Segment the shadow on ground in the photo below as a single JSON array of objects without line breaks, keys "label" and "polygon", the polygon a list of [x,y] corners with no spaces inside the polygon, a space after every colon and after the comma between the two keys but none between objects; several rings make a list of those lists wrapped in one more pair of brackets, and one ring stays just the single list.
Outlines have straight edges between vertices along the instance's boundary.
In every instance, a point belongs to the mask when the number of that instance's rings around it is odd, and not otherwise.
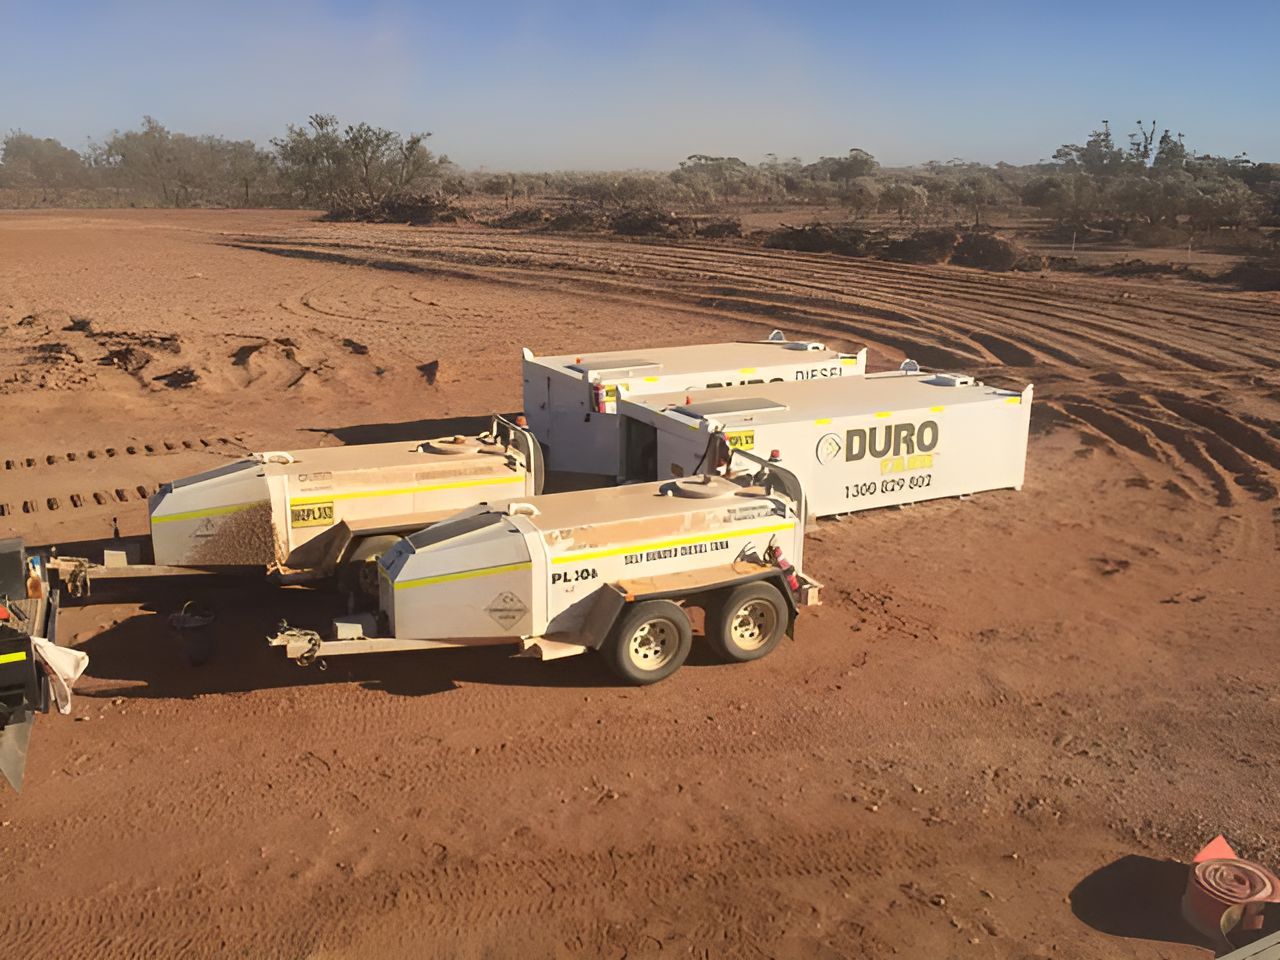
[{"label": "shadow on ground", "polygon": [[[309,432],[331,435],[345,445],[403,441],[415,441],[458,435],[475,435],[489,430],[492,418],[489,414],[399,422],[352,425],[341,427],[317,427],[307,428]],[[513,422],[516,414],[500,414]]]},{"label": "shadow on ground", "polygon": [[1189,945],[1212,949],[1215,945],[1192,929],[1181,916],[1180,906],[1188,875],[1188,865],[1169,860],[1160,860],[1138,855],[1128,855],[1092,873],[1078,884],[1069,895],[1072,911],[1078,919],[1098,931],[1112,936]]},{"label": "shadow on ground", "polygon": [[[265,638],[276,633],[280,621],[325,634],[333,617],[346,611],[342,597],[319,590],[263,584],[225,584],[195,590],[167,583],[151,591],[140,612],[105,628],[76,645],[90,656],[89,678],[100,681],[82,692],[87,697],[189,698],[201,695],[357,682],[367,689],[402,696],[423,696],[453,690],[458,682],[585,689],[620,686],[598,657],[591,653],[549,662],[513,657],[514,645],[329,657],[323,670],[317,663],[304,669],[285,657],[282,649],[269,647]],[[169,616],[189,601],[216,614],[212,625],[181,635],[169,625]],[[696,642],[686,667],[720,666],[701,643]]]}]

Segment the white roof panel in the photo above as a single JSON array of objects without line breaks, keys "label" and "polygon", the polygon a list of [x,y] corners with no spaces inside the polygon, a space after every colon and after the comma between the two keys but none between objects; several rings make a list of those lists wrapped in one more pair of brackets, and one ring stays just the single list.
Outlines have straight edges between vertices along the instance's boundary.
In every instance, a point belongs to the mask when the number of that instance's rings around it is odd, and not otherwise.
[{"label": "white roof panel", "polygon": [[726,425],[800,422],[806,420],[924,409],[961,404],[989,402],[996,398],[1018,396],[1020,392],[993,387],[963,375],[894,371],[857,377],[799,381],[652,394],[621,399],[618,412],[650,419],[652,415],[670,411],[698,419],[712,418]]},{"label": "white roof panel", "polygon": [[530,362],[576,374],[612,371],[618,369],[640,371],[642,366],[660,366],[662,375],[675,375],[707,371],[736,370],[746,373],[755,367],[791,364],[819,364],[826,360],[833,362],[853,355],[827,349],[824,345],[798,341],[759,341],[647,348],[641,354],[634,350],[597,352],[536,357]]}]

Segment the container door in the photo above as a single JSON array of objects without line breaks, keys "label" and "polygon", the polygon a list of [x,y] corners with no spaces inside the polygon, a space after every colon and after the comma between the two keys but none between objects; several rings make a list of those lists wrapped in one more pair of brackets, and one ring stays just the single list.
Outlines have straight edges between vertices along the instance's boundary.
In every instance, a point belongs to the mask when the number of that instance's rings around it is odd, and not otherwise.
[{"label": "container door", "polygon": [[656,428],[652,425],[626,415],[622,415],[622,462],[618,479],[624,483],[650,482],[659,479],[657,463],[658,445]]}]

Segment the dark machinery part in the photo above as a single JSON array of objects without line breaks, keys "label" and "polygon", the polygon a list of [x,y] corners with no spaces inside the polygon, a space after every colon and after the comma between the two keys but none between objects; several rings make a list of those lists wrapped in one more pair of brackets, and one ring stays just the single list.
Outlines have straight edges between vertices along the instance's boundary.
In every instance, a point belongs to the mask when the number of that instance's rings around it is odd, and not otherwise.
[{"label": "dark machinery part", "polygon": [[[35,575],[28,564],[22,541],[14,539],[0,540],[0,771],[16,791],[21,788],[26,762],[27,750],[36,714],[49,712],[51,690],[48,678],[34,651],[32,635],[52,640],[51,626],[56,615],[56,599],[47,600],[42,596],[28,598],[28,580]],[[40,579],[41,592],[49,596],[47,581]]]}]

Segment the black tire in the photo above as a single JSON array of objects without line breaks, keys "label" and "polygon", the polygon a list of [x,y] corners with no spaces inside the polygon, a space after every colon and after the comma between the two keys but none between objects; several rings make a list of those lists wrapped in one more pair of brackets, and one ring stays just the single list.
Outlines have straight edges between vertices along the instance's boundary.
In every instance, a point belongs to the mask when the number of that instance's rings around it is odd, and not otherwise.
[{"label": "black tire", "polygon": [[757,581],[729,589],[708,607],[706,619],[706,640],[716,656],[726,662],[745,662],[759,659],[772,652],[785,634],[789,623],[790,611],[785,600],[777,588],[769,582]]},{"label": "black tire", "polygon": [[356,610],[378,600],[377,559],[402,539],[395,535],[378,535],[364,538],[354,543],[348,554],[340,564],[337,575],[338,590],[352,599]]},{"label": "black tire", "polygon": [[686,660],[692,645],[692,629],[688,616],[682,607],[670,600],[650,600],[629,605],[618,619],[600,651],[612,671],[622,680],[633,685],[645,685],[655,683],[673,674]]}]

